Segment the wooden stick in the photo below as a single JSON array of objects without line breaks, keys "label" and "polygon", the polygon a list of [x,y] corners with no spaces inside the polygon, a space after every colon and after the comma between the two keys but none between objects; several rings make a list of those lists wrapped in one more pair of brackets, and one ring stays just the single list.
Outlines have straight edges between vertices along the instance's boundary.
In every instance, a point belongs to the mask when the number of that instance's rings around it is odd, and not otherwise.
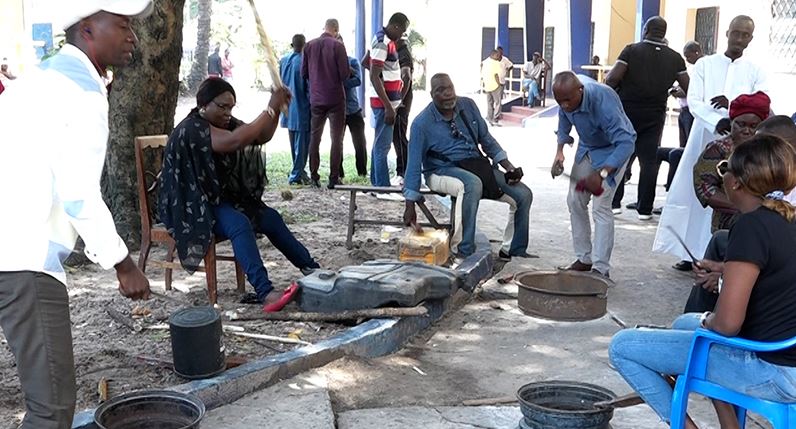
[{"label": "wooden stick", "polygon": [[111,318],[115,321],[123,325],[128,328],[134,332],[139,332],[143,330],[143,328],[140,324],[136,324],[131,318],[125,316],[118,311],[110,307],[105,310]]},{"label": "wooden stick", "polygon": [[519,400],[514,396],[502,396],[504,397],[482,398],[483,399],[466,400],[462,401],[462,406],[474,406],[493,405],[513,403],[517,402]]},{"label": "wooden stick", "polygon": [[278,61],[270,39],[265,30],[255,4],[253,0],[248,0],[254,16],[256,27],[260,38],[261,44],[265,52],[265,56],[266,64],[269,70],[273,83],[275,87],[283,86],[279,72]]},{"label": "wooden stick", "polygon": [[311,343],[302,340],[290,338],[274,336],[267,335],[261,334],[256,334],[241,332],[229,332],[227,333],[234,335],[244,337],[278,342],[292,344],[311,345]]},{"label": "wooden stick", "polygon": [[261,313],[250,315],[234,315],[230,316],[230,320],[236,321],[257,320],[290,321],[302,321],[307,322],[312,321],[323,322],[327,322],[351,320],[377,318],[404,317],[411,316],[424,316],[428,314],[428,309],[424,306],[420,305],[415,307],[394,307],[371,309],[357,310],[353,310],[331,313],[301,312],[287,312]]}]

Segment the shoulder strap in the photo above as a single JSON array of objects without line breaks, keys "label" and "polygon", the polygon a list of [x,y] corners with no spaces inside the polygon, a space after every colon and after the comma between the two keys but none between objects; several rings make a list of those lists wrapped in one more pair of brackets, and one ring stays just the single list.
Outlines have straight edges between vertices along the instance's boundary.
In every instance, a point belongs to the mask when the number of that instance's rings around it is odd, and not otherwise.
[{"label": "shoulder strap", "polygon": [[486,157],[480,147],[480,142],[470,123],[468,118],[463,109],[459,109],[459,115],[461,116],[464,123],[475,145],[476,150],[483,156]]}]

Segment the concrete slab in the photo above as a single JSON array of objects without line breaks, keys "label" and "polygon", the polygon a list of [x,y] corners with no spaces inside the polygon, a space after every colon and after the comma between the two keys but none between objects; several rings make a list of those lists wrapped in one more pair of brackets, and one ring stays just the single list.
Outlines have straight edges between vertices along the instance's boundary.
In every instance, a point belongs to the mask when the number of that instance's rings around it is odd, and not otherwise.
[{"label": "concrete slab", "polygon": [[516,429],[522,416],[518,407],[503,407],[485,406],[483,407],[412,407],[356,410],[342,413],[338,416],[338,429],[400,429],[413,428],[436,429]]},{"label": "concrete slab", "polygon": [[209,411],[202,423],[203,427],[218,429],[260,429],[266,427],[290,429],[302,429],[306,428],[323,429],[335,429],[335,419],[329,395],[325,389],[308,384],[301,384],[284,382],[244,397],[230,404]]}]

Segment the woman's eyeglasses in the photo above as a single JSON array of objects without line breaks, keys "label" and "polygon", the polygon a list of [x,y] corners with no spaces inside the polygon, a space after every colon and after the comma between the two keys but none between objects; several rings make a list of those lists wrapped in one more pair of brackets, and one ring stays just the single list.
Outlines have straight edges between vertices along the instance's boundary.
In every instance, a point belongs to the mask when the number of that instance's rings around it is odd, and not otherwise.
[{"label": "woman's eyeglasses", "polygon": [[729,172],[730,171],[729,162],[728,160],[722,160],[716,165],[716,169],[717,173],[721,176],[723,176]]},{"label": "woman's eyeglasses", "polygon": [[226,111],[231,112],[232,110],[235,106],[234,104],[227,105],[225,104],[220,104],[214,100],[211,100],[211,102],[217,106],[217,107],[223,111]]},{"label": "woman's eyeglasses", "polygon": [[451,136],[456,139],[459,139],[464,137],[464,136],[461,131],[457,127],[455,119],[450,121],[449,122],[449,123],[451,131]]}]

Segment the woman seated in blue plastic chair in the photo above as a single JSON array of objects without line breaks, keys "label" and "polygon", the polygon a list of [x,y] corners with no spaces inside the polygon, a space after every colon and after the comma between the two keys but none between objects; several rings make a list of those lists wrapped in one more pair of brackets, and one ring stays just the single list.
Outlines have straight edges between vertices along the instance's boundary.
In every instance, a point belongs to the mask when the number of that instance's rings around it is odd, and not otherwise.
[{"label": "woman seated in blue plastic chair", "polygon": [[305,273],[319,267],[308,251],[293,235],[278,212],[261,201],[265,185],[265,169],[261,155],[261,145],[271,140],[278,123],[279,110],[290,101],[290,90],[283,88],[275,88],[267,108],[249,125],[231,115],[236,103],[236,95],[232,86],[220,78],[211,77],[201,84],[196,95],[197,105],[175,128],[169,138],[163,157],[163,166],[159,181],[158,208],[161,222],[165,224],[176,245],[181,264],[188,272],[194,272],[204,257],[214,235],[230,239],[235,257],[257,293],[243,298],[243,302],[264,304],[263,311],[277,311],[295,296],[298,287],[292,284],[283,294],[275,292],[257,247],[255,232],[265,234],[272,244],[286,256],[291,263]]},{"label": "woman seated in blue plastic chair", "polygon": [[[625,379],[665,422],[670,422],[673,389],[660,374],[679,375],[684,373],[695,329],[700,326],[726,336],[736,336],[752,340],[770,342],[788,339],[796,335],[796,209],[782,199],[796,184],[796,150],[783,140],[771,135],[758,135],[737,147],[728,160],[720,162],[717,169],[722,176],[727,197],[739,208],[741,214],[730,231],[721,288],[715,312],[686,314],[675,320],[671,329],[626,329],[616,334],[611,342],[609,353],[612,364]],[[796,402],[796,348],[769,353],[757,353],[716,345],[710,351],[707,373],[708,380],[727,388],[760,398],[783,402]],[[713,401],[722,429],[738,427],[733,405],[718,401]],[[697,428],[689,417],[686,428]]]}]

